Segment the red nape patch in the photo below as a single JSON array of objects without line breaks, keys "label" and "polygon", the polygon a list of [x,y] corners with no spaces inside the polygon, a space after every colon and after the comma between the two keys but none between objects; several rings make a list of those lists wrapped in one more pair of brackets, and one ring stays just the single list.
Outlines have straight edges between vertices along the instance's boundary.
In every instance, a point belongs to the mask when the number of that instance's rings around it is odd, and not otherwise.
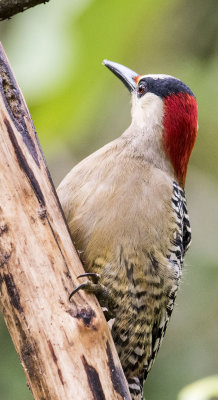
[{"label": "red nape patch", "polygon": [[181,93],[169,95],[164,101],[164,106],[165,110],[164,115],[164,135],[163,139],[165,152],[170,159],[173,165],[175,173],[179,183],[184,187],[188,163],[196,139],[197,133],[198,115],[196,99],[191,95],[181,91]]}]

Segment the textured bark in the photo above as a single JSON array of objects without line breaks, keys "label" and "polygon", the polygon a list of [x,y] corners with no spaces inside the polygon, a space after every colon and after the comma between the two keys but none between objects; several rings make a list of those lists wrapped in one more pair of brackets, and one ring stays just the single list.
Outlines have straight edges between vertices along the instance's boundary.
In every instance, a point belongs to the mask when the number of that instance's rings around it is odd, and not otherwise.
[{"label": "textured bark", "polygon": [[27,9],[39,4],[48,2],[50,0],[0,0],[0,21],[6,19],[7,19],[18,13],[26,10]]},{"label": "textured bark", "polygon": [[85,400],[90,399],[101,400],[130,399],[126,382],[106,321],[95,297],[81,291],[74,296],[70,303],[68,299],[70,292],[81,282],[76,277],[84,271],[72,243],[34,128],[31,118],[19,88],[13,76],[4,52],[1,46],[0,51],[0,226],[0,302],[6,323],[26,374],[28,382],[35,399],[70,400],[74,399]]}]

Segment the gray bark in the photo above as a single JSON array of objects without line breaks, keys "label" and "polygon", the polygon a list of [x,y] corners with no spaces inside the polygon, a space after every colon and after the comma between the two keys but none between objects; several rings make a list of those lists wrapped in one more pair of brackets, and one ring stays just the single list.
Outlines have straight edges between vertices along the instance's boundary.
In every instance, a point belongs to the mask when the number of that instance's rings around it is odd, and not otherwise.
[{"label": "gray bark", "polygon": [[20,90],[13,75],[2,47],[0,45],[0,306],[3,312],[5,321],[24,369],[28,383],[35,400],[70,400],[74,399],[85,400],[130,400],[127,384],[108,326],[96,298],[82,291],[75,294],[70,303],[68,294],[81,283],[77,278],[84,270],[71,240],[50,175],[47,168],[30,115]]}]

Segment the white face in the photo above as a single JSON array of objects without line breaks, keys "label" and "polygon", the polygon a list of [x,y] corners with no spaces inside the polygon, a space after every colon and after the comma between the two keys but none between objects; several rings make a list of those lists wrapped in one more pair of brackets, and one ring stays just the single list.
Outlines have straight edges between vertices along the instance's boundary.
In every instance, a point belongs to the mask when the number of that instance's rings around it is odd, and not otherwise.
[{"label": "white face", "polygon": [[159,127],[162,128],[163,124],[164,108],[163,100],[158,96],[153,93],[149,92],[145,94],[141,97],[138,97],[136,92],[133,92],[132,95],[132,111],[131,111],[133,123],[141,129],[145,129],[150,131]]},{"label": "white face", "polygon": [[[144,94],[140,97],[137,95],[137,91],[132,91],[132,120],[139,128],[144,129],[154,129],[158,127],[162,128],[163,124],[163,119],[164,111],[163,102],[162,98],[154,93],[148,92]],[[162,80],[172,78],[178,80],[171,75],[159,74],[149,74],[141,76],[140,75],[137,83],[137,87],[140,86],[140,82],[145,78],[151,78],[155,80],[160,79]]]},{"label": "white face", "polygon": [[[166,157],[163,146],[163,127],[164,107],[164,103],[161,97],[153,93],[149,92],[145,93],[142,97],[138,97],[136,91],[132,91],[132,129],[130,129],[131,135],[131,141],[133,148],[140,152],[141,154],[146,155],[146,160],[156,166],[157,166],[163,170],[171,171],[172,167],[170,162]],[[127,134],[128,136],[128,129]]]}]

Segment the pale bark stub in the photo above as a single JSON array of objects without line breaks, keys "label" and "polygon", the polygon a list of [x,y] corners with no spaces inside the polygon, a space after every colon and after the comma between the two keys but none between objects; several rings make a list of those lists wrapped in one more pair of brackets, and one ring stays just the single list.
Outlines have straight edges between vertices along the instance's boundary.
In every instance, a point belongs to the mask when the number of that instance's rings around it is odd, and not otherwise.
[{"label": "pale bark stub", "polygon": [[68,297],[71,291],[80,283],[75,277],[84,272],[69,235],[50,176],[48,172],[33,124],[24,100],[11,71],[2,47],[0,51],[0,227],[0,301],[6,323],[26,374],[28,383],[35,399],[55,399],[103,400],[130,399],[128,388],[108,327],[101,310],[94,296],[88,295],[82,291],[78,292],[69,303]]}]

